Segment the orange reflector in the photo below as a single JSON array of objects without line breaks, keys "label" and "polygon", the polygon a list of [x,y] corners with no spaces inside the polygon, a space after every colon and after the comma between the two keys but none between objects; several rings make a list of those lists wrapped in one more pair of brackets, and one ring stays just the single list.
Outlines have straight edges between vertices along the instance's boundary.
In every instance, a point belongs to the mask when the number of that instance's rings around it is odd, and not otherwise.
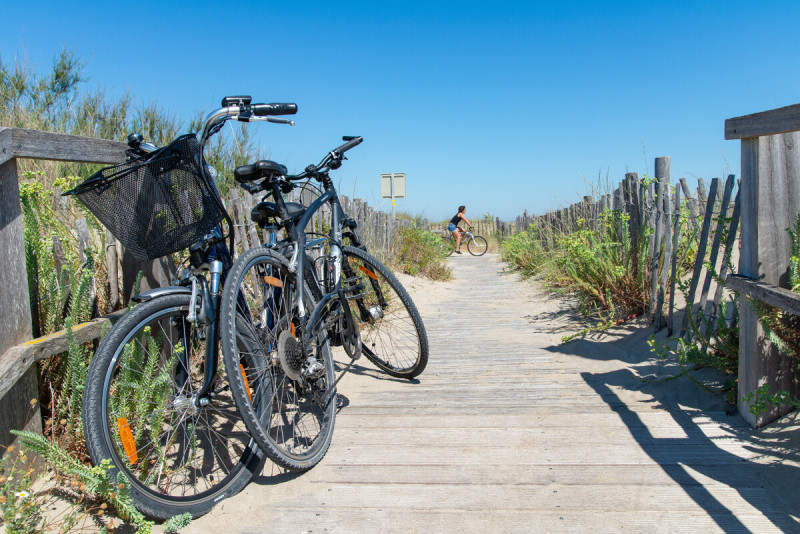
[{"label": "orange reflector", "polygon": [[270,276],[264,276],[264,281],[269,285],[274,287],[281,288],[283,287],[283,283],[278,279],[274,277]]},{"label": "orange reflector", "polygon": [[127,420],[126,418],[118,418],[118,427],[124,450],[131,464],[135,464],[138,460],[138,455],[136,449],[134,438]]},{"label": "orange reflector", "polygon": [[294,323],[290,323],[290,331],[292,336],[295,337],[296,337],[295,330],[295,325]]},{"label": "orange reflector", "polygon": [[366,274],[366,275],[374,280],[378,280],[376,274],[365,267],[363,266],[359,266],[359,269]]},{"label": "orange reflector", "polygon": [[244,383],[246,392],[251,403],[252,403],[252,397],[249,388],[249,382],[246,376],[245,371],[245,370],[242,364],[240,364],[240,368]]}]

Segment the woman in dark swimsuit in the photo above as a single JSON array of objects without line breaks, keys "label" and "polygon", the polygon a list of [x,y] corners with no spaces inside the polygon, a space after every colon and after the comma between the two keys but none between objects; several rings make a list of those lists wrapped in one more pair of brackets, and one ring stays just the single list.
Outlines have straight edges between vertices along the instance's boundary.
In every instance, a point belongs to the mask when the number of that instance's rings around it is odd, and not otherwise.
[{"label": "woman in dark swimsuit", "polygon": [[466,231],[457,226],[463,220],[472,229],[472,225],[465,216],[466,207],[462,205],[463,206],[459,206],[457,214],[453,216],[448,225],[448,229],[454,236],[456,240],[456,253],[461,255],[460,248],[460,244],[462,236]]}]

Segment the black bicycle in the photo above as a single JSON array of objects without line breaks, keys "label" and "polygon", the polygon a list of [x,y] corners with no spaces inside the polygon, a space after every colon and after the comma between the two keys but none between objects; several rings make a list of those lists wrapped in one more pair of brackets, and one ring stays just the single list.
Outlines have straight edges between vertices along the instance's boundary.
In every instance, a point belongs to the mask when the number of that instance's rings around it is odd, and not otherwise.
[{"label": "black bicycle", "polygon": [[[334,365],[325,344],[341,345],[352,360],[343,374],[362,353],[384,371],[396,377],[413,378],[423,371],[428,361],[428,341],[420,315],[404,288],[383,264],[364,250],[355,221],[344,215],[329,171],[340,167],[346,152],[363,141],[362,137],[344,137],[346,143],[328,153],[318,165],[310,165],[300,175],[288,175],[284,166],[266,160],[237,168],[234,178],[250,193],[268,192],[252,212],[252,220],[273,237],[267,245],[244,253],[235,262],[223,292],[221,318],[223,356],[234,395],[248,429],[268,456],[277,463],[292,470],[308,470],[321,460],[329,446],[335,419],[335,394]],[[308,206],[284,200],[283,196],[303,181],[315,180],[322,185],[322,194]],[[324,205],[330,205],[330,232],[320,240],[308,241],[305,229],[315,213]],[[309,244],[321,244],[322,255],[314,260],[308,252]],[[287,238],[277,241],[276,234],[282,228]],[[309,291],[297,291],[302,279]],[[258,405],[256,398],[267,399]]]},{"label": "black bicycle", "polygon": [[[229,119],[294,124],[289,120],[271,116],[297,113],[295,104],[251,104],[251,97],[225,97],[220,108],[209,115],[200,134],[183,135],[162,149],[143,142],[141,135],[129,135],[128,162],[100,171],[68,193],[76,195],[133,255],[144,261],[189,248],[189,258],[174,284],[133,296],[136,306],[119,320],[102,340],[89,367],[83,406],[83,424],[89,453],[95,466],[109,459],[111,480],[127,484],[136,507],[151,518],[164,519],[187,512],[196,517],[209,511],[216,503],[239,492],[262,468],[266,458],[241,420],[224,367],[219,365],[219,311],[223,285],[232,266],[233,224],[221,201],[214,182],[214,172],[203,159],[203,148]],[[256,365],[247,355],[251,341],[241,336],[243,359],[247,366]],[[225,243],[222,221],[227,221],[230,249]],[[252,400],[257,406],[266,401],[256,393]]]}]

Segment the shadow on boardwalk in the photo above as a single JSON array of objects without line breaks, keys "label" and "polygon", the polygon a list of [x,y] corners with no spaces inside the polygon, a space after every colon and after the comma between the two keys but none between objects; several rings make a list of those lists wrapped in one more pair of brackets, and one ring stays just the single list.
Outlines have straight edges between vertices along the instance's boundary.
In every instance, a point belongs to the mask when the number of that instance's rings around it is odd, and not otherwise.
[{"label": "shadow on boardwalk", "polygon": [[[751,532],[750,528],[737,517],[738,510],[730,509],[713,494],[714,482],[737,490],[739,495],[776,527],[785,532],[800,532],[800,525],[794,516],[800,507],[800,424],[796,413],[760,430],[754,430],[722,399],[722,395],[704,391],[685,377],[667,381],[649,382],[643,380],[636,371],[642,368],[663,367],[660,362],[637,361],[646,350],[620,350],[620,346],[641,345],[642,338],[650,336],[649,327],[615,339],[597,340],[583,340],[549,348],[552,352],[575,355],[592,360],[623,360],[632,367],[600,372],[581,372],[580,376],[620,418],[641,449],[709,515],[721,529],[727,532]],[[639,398],[638,403],[649,403],[651,409],[668,411],[685,435],[679,437],[661,437],[655,436],[629,398],[635,395]]]}]

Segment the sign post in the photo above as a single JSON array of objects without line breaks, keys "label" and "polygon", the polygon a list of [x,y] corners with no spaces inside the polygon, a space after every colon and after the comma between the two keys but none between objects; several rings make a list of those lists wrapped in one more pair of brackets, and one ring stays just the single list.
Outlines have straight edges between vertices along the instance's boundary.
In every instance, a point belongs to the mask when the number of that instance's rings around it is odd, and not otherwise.
[{"label": "sign post", "polygon": [[392,207],[392,218],[395,219],[395,198],[405,198],[406,194],[406,180],[405,173],[391,173],[387,174],[381,174],[381,198],[390,198]]}]

